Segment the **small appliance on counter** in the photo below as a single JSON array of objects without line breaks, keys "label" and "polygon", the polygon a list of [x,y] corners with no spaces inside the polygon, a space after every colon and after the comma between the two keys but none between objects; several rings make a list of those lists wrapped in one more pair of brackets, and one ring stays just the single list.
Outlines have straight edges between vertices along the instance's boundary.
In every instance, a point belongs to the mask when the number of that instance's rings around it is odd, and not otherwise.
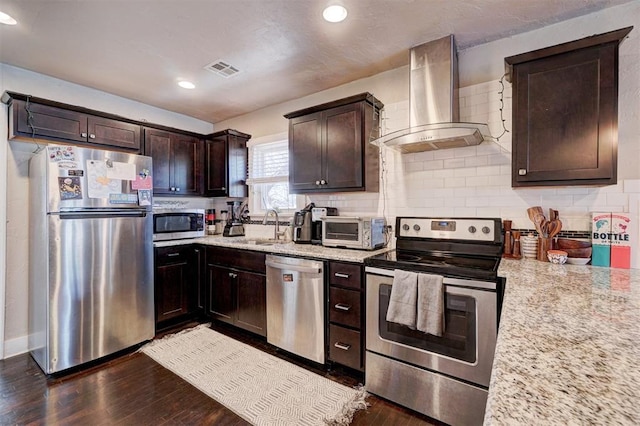
[{"label": "small appliance on counter", "polygon": [[358,217],[336,216],[325,216],[321,218],[323,222],[322,233],[322,245],[328,247],[369,250],[373,250],[385,247],[387,243],[386,224],[385,218],[381,217]]},{"label": "small appliance on counter", "polygon": [[295,243],[302,244],[308,244],[312,242],[312,210],[316,205],[313,203],[309,203],[306,207],[299,211],[294,213],[293,224],[293,231],[292,238]]},{"label": "small appliance on counter", "polygon": [[244,236],[245,234],[244,226],[242,220],[243,210],[246,204],[239,201],[229,201],[227,203],[229,207],[229,213],[227,217],[226,224],[223,231],[223,236],[226,237]]},{"label": "small appliance on counter", "polygon": [[311,211],[312,213],[311,218],[312,224],[312,228],[311,243],[313,244],[322,245],[322,224],[323,226],[322,218],[328,216],[338,216],[338,212],[337,208],[333,207],[314,207]]}]

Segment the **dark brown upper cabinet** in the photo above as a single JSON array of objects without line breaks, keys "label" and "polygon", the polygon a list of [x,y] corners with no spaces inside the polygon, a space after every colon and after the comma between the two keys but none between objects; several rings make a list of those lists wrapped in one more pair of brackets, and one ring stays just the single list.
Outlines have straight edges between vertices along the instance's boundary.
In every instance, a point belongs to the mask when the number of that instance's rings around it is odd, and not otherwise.
[{"label": "dark brown upper cabinet", "polygon": [[84,109],[37,98],[25,97],[15,94],[8,94],[7,99],[10,103],[9,114],[9,139],[15,139],[29,141],[33,139],[43,139],[58,142],[82,145],[97,145],[130,151],[137,153],[141,151],[141,126],[135,123],[124,121],[124,119],[91,114]]},{"label": "dark brown upper cabinet", "polygon": [[202,153],[202,141],[194,135],[149,128],[144,128],[144,154],[153,158],[153,192],[157,195],[166,195],[187,196],[202,195],[201,187]]},{"label": "dark brown upper cabinet", "polygon": [[207,136],[204,143],[205,159],[204,195],[211,197],[248,197],[248,189],[246,184],[248,160],[247,143],[251,135],[228,129]]},{"label": "dark brown upper cabinet", "polygon": [[384,105],[368,92],[353,96],[284,115],[289,119],[289,192],[296,193],[344,192],[355,191],[379,191],[379,148],[369,142],[378,137],[379,111]]},{"label": "dark brown upper cabinet", "polygon": [[513,110],[512,186],[612,185],[617,182],[617,151],[618,45],[634,27],[630,27],[555,46],[505,58],[506,71],[513,88]]}]

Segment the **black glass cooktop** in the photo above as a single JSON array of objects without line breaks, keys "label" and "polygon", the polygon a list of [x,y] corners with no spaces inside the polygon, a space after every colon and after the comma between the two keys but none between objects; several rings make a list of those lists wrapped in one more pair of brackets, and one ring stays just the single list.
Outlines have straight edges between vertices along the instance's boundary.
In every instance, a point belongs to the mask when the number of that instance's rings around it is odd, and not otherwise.
[{"label": "black glass cooktop", "polygon": [[496,279],[500,256],[467,256],[441,252],[418,252],[402,250],[393,250],[366,259],[365,264],[369,266],[378,267],[386,269],[401,269],[419,272],[439,274],[446,276],[465,278]]}]

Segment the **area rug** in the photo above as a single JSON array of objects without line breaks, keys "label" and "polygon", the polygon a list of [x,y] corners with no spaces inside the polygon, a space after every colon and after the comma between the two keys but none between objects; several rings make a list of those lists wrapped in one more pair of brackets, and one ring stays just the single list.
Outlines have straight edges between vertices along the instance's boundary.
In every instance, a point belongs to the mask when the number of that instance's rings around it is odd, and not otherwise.
[{"label": "area rug", "polygon": [[141,351],[203,392],[254,425],[346,425],[350,423],[355,412],[366,407],[366,392],[362,389],[352,389],[230,338],[211,329],[206,324],[148,343]]}]

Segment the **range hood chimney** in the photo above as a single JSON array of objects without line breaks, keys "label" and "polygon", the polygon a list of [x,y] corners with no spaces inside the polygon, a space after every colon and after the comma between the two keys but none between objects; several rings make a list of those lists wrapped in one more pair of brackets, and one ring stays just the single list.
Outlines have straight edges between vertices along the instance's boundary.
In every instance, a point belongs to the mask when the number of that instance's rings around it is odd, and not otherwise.
[{"label": "range hood chimney", "polygon": [[387,146],[405,153],[409,153],[477,145],[490,135],[487,124],[459,122],[458,75],[456,47],[453,34],[415,47],[410,50],[410,128],[390,133],[373,141],[377,146]]}]

